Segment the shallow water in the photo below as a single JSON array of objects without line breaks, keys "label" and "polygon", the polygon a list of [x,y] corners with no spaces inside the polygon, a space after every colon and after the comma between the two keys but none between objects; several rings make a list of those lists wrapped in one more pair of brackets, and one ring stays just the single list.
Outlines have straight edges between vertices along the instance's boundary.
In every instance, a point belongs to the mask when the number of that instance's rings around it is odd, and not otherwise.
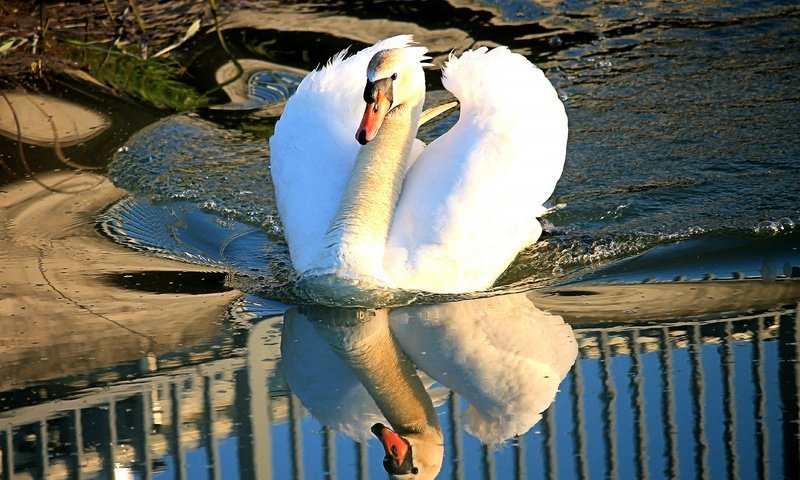
[{"label": "shallow water", "polygon": [[[0,253],[0,315],[4,317],[0,339],[0,444],[3,478],[154,478],[383,478],[382,450],[375,440],[364,443],[372,423],[383,420],[380,395],[368,388],[381,358],[354,366],[351,354],[370,350],[373,339],[393,338],[391,352],[413,363],[428,394],[409,408],[436,412],[444,445],[440,478],[789,478],[798,468],[798,300],[800,296],[800,147],[797,142],[800,11],[792,2],[655,2],[512,2],[383,3],[371,6],[234,4],[221,12],[227,44],[243,64],[249,80],[210,94],[215,106],[172,116],[94,86],[55,75],[43,89],[107,119],[78,143],[41,140],[18,146],[14,132],[0,138]],[[437,65],[453,50],[503,43],[540,66],[558,89],[570,118],[570,140],[564,173],[553,196],[546,237],[522,253],[490,292],[456,297],[415,294],[401,299],[399,308],[346,311],[305,307],[295,287],[270,184],[267,141],[285,99],[304,73],[348,45],[358,48],[388,35],[408,32],[429,48]],[[228,58],[212,33],[198,35],[175,51],[190,75],[182,80],[201,90],[211,89]],[[453,112],[422,130],[424,140],[433,139],[456,120]],[[428,71],[429,104],[445,102],[437,71]],[[73,163],[101,167],[94,173],[74,173]],[[58,126],[79,136],[81,128],[68,122]]]}]

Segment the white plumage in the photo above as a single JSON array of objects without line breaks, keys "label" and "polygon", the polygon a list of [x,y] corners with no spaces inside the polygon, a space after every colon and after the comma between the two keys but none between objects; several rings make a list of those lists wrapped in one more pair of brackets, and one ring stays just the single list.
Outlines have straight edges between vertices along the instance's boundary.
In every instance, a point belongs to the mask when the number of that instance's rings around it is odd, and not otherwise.
[{"label": "white plumage", "polygon": [[[383,49],[403,49],[404,66],[420,70],[426,49],[410,46],[410,35],[388,38],[345,59],[343,52],[335,56],[326,66],[309,74],[289,101],[270,141],[272,174],[280,214],[295,270],[302,276],[325,275],[349,281],[375,282],[391,288],[448,293],[476,291],[490,287],[521,249],[537,240],[542,230],[536,218],[541,215],[563,167],[567,136],[567,117],[552,84],[527,59],[502,47],[491,50],[480,48],[449,59],[443,69],[443,84],[460,100],[460,118],[452,129],[423,149],[415,139],[400,173],[405,175],[396,208],[386,213],[391,220],[384,235],[371,235],[365,240],[357,235],[338,235],[343,244],[355,238],[351,245],[334,245],[330,231],[343,199],[354,194],[369,195],[373,185],[347,183],[356,168],[370,168],[369,157],[357,163],[371,145],[361,147],[354,138],[366,104],[363,97],[369,60]],[[369,225],[380,221],[365,216],[357,225]],[[395,81],[395,99],[402,98],[401,84]],[[377,135],[394,135],[390,127],[384,126]],[[401,110],[393,104],[387,118]],[[419,112],[407,113],[415,123]],[[382,158],[379,152],[372,152],[373,158]]]}]

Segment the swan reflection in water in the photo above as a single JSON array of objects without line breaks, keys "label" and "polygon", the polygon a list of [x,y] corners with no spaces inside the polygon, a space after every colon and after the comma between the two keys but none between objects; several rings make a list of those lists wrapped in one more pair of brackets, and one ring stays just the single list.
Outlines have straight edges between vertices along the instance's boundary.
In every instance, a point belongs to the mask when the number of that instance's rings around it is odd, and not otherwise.
[{"label": "swan reflection in water", "polygon": [[286,380],[293,392],[317,420],[358,440],[365,441],[371,432],[379,438],[385,451],[384,466],[393,477],[416,473],[416,478],[434,478],[440,470],[444,455],[442,430],[434,407],[446,398],[447,392],[434,384],[443,385],[465,399],[469,406],[462,414],[466,430],[484,443],[494,445],[526,432],[540,420],[542,412],[552,403],[559,385],[577,358],[577,344],[570,326],[559,316],[538,310],[525,295],[511,295],[437,305],[418,305],[391,309],[351,309],[314,306],[293,308],[285,314],[281,348]]}]

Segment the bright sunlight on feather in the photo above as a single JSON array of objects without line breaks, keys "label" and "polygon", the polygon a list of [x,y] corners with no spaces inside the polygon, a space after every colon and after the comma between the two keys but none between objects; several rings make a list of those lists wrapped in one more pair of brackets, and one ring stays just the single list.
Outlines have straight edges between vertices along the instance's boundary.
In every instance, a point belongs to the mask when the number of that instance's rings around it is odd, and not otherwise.
[{"label": "bright sunlight on feather", "polygon": [[343,300],[355,290],[376,287],[444,293],[460,293],[488,289],[522,249],[536,241],[542,232],[537,217],[544,213],[543,203],[550,197],[563,168],[568,128],[564,108],[553,86],[531,62],[505,48],[481,48],[450,57],[442,69],[443,85],[460,100],[460,116],[454,127],[425,147],[416,138],[425,92],[425,79],[422,67],[427,49],[412,44],[411,36],[401,35],[381,41],[347,58],[343,51],[305,78],[289,101],[270,141],[272,174],[279,210],[294,267],[302,280],[325,279],[324,285],[338,289]]}]

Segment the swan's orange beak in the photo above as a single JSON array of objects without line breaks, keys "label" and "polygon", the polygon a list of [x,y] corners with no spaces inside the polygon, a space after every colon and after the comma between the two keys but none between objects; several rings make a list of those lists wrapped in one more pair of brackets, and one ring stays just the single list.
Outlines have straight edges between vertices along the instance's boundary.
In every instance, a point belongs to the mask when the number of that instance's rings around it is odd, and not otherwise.
[{"label": "swan's orange beak", "polygon": [[391,99],[386,96],[382,90],[375,90],[374,101],[367,103],[365,111],[361,122],[356,133],[356,139],[362,145],[364,145],[375,137],[391,105]]},{"label": "swan's orange beak", "polygon": [[417,473],[417,469],[413,465],[411,448],[408,442],[398,434],[389,428],[380,423],[376,423],[371,429],[372,433],[379,439],[385,451],[384,464],[385,469],[391,474],[397,475],[411,473]]}]

